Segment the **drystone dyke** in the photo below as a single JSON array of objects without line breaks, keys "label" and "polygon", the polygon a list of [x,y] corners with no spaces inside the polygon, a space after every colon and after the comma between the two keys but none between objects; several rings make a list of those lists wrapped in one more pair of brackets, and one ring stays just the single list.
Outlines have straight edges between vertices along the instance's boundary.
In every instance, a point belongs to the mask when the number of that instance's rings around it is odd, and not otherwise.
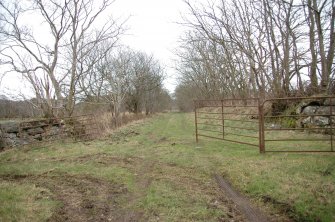
[{"label": "drystone dyke", "polygon": [[61,138],[65,136],[64,132],[65,126],[62,121],[38,120],[40,121],[19,122],[11,121],[5,122],[0,124],[0,150],[1,150],[7,147],[13,147],[25,145],[34,143],[45,140],[53,140],[59,138]]},{"label": "drystone dyke", "polygon": [[301,102],[298,106],[296,112],[302,116],[298,121],[301,127],[306,128],[326,128],[324,129],[334,128],[335,122],[335,99],[328,99],[330,98],[322,100],[305,101]]}]

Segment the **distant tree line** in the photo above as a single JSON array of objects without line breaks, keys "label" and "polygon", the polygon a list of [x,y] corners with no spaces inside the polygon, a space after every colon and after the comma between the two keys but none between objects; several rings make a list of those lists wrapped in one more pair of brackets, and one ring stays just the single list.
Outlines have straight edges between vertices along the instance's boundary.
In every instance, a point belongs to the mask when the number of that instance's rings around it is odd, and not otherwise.
[{"label": "distant tree line", "polygon": [[[119,40],[125,32],[124,24],[126,20],[120,21],[113,19],[110,15],[106,20],[106,16],[114,0],[70,0],[66,1],[58,0],[41,1],[37,0],[5,0],[0,2],[0,59],[2,67],[9,75],[13,72],[20,73],[25,80],[29,83],[35,95],[34,104],[46,117],[61,116],[70,116],[74,114],[75,108],[80,102],[101,103],[108,103],[117,117],[122,109],[137,113],[144,110],[147,114],[164,109],[169,105],[171,99],[167,91],[163,87],[164,70],[153,56],[119,46]],[[32,21],[26,18],[34,18]]]},{"label": "distant tree line", "polygon": [[[80,77],[78,87],[82,91],[79,95],[84,102],[100,103],[102,102],[111,104],[112,111],[118,116],[123,109],[134,113],[139,113],[143,111],[147,114],[169,109],[171,105],[172,101],[168,92],[163,86],[162,83],[164,76],[164,69],[154,57],[142,52],[132,50],[128,48],[119,48],[117,52],[106,53],[103,59],[93,65],[91,70]],[[88,56],[87,59],[94,58],[95,54]],[[100,53],[98,49],[93,53]]]},{"label": "distant tree line", "polygon": [[228,1],[220,0],[207,2],[202,4],[184,0],[190,11],[190,16],[184,18],[183,24],[188,30],[182,40],[182,45],[178,51],[179,61],[177,68],[180,75],[179,84],[176,90],[177,103],[184,108],[191,106],[189,100],[196,98],[207,99],[211,98],[280,97],[321,94],[334,94],[335,64],[334,60],[335,38],[335,0],[242,0]]},{"label": "distant tree line", "polygon": [[14,101],[9,99],[2,95],[0,95],[0,118],[29,118],[33,117],[40,116],[43,114],[40,110],[35,107],[34,102],[33,100],[18,101]]}]

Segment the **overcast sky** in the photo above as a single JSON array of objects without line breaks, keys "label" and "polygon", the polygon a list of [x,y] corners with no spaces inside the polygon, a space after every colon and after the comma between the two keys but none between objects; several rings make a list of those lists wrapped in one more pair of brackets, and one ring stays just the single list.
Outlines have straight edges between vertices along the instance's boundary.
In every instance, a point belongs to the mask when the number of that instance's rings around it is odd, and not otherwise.
[{"label": "overcast sky", "polygon": [[[181,20],[181,14],[186,13],[186,7],[182,0],[116,0],[111,7],[112,7],[111,13],[114,18],[129,18],[126,24],[128,31],[121,39],[122,44],[127,45],[134,49],[140,50],[153,55],[160,61],[162,65],[166,67],[167,78],[164,83],[167,89],[172,93],[176,85],[176,74],[173,67],[175,58],[173,52],[173,51],[178,45],[178,38],[183,32],[183,28],[176,23]],[[14,94],[18,94],[18,91],[23,90],[24,86],[18,86],[18,81],[23,84],[21,80],[12,75],[4,78],[1,86],[2,90],[5,88]],[[13,84],[15,81],[17,84]]]},{"label": "overcast sky", "polygon": [[127,24],[129,28],[128,34],[122,39],[123,43],[133,48],[144,51],[148,53],[152,53],[156,58],[160,60],[162,64],[166,66],[166,70],[168,77],[164,85],[172,92],[175,87],[175,79],[176,75],[173,67],[175,58],[172,51],[178,46],[178,39],[184,29],[176,23],[181,20],[181,14],[185,14],[186,10],[185,3],[181,0],[117,0],[114,4],[114,8],[116,12],[125,17],[129,14],[131,16]]}]

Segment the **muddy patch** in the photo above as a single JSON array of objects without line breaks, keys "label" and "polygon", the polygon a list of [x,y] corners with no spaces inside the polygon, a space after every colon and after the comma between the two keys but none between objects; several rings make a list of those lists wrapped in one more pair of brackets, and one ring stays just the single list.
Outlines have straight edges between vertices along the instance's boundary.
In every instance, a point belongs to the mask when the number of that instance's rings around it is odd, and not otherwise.
[{"label": "muddy patch", "polygon": [[120,201],[129,193],[125,186],[100,179],[84,175],[77,176],[79,175],[61,174],[63,175],[6,175],[0,176],[1,180],[14,181],[20,183],[32,183],[39,187],[45,188],[51,191],[53,198],[61,203],[61,207],[57,208],[56,210],[48,221],[126,221],[139,221],[142,214],[139,212],[129,212],[125,209],[120,208]]},{"label": "muddy patch", "polygon": [[115,143],[119,144],[120,143],[128,142],[130,137],[133,137],[139,135],[140,133],[136,131],[132,130],[121,130],[123,131],[118,131],[111,134],[110,136],[111,144]]},{"label": "muddy patch", "polygon": [[[247,197],[243,195],[232,187],[230,183],[221,176],[215,174],[214,177],[219,187],[225,196],[225,201],[227,206],[234,206],[243,216],[242,221],[257,222],[278,221],[285,222],[293,221],[285,215],[287,212],[283,215],[279,214],[274,214],[273,212],[269,213],[254,205]],[[234,218],[236,222],[235,215],[228,214],[229,217]]]},{"label": "muddy patch", "polygon": [[94,162],[103,165],[113,165],[117,164],[119,166],[133,165],[140,164],[140,162],[144,160],[143,159],[139,157],[131,156],[126,157],[114,156],[107,153],[99,153],[95,154],[90,154],[76,157],[56,158],[52,158],[44,159],[42,160],[47,160],[53,162],[60,162],[81,163]]},{"label": "muddy patch", "polygon": [[239,211],[242,212],[246,219],[251,222],[265,222],[269,221],[269,220],[268,216],[264,214],[261,210],[255,207],[249,202],[247,198],[243,197],[240,193],[234,190],[229,183],[220,176],[218,175],[214,175],[214,177],[220,188],[225,194],[236,206]]}]

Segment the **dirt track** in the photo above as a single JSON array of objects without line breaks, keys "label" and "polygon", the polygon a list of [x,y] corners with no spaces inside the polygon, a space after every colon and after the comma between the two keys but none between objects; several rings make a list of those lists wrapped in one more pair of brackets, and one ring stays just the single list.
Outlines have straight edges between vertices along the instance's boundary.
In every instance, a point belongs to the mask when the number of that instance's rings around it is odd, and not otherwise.
[{"label": "dirt track", "polygon": [[[60,202],[61,206],[56,210],[48,221],[119,221],[127,222],[134,221],[146,221],[150,219],[145,216],[143,212],[138,212],[128,208],[127,206],[132,205],[145,196],[147,189],[155,178],[152,178],[152,171],[156,165],[163,165],[159,162],[144,161],[139,158],[117,158],[104,153],[94,155],[88,155],[75,158],[55,159],[50,159],[50,161],[58,161],[62,162],[66,161],[83,163],[89,160],[95,160],[98,164],[108,165],[115,164],[135,170],[135,182],[137,185],[137,192],[133,193],[128,191],[125,186],[87,175],[78,175],[56,172],[49,172],[39,175],[7,175],[1,176],[0,180],[11,181],[17,183],[32,183],[39,187],[45,188],[51,191],[52,195],[51,198]],[[212,183],[217,189],[211,191],[213,196],[217,196],[208,205],[209,208],[225,208],[226,214],[216,219],[219,221],[255,221],[259,222],[270,221],[260,210],[251,205],[249,201],[231,187],[222,177],[215,175]],[[176,167],[174,166],[165,166],[168,167]],[[216,181],[217,185],[214,185]]]},{"label": "dirt track", "polygon": [[269,219],[261,210],[254,206],[250,203],[247,198],[243,197],[240,193],[236,191],[231,187],[230,183],[225,180],[220,176],[216,174],[214,177],[220,188],[226,194],[227,198],[231,199],[234,204],[236,204],[236,207],[242,212],[245,217],[247,221],[254,222],[265,222],[269,221]]},{"label": "dirt track", "polygon": [[[126,207],[126,205],[131,205],[146,195],[146,190],[154,179],[149,176],[155,165],[160,163],[149,162],[139,165],[140,159],[121,158],[117,158],[104,154],[85,156],[74,159],[62,159],[54,160],[50,159],[50,161],[59,161],[84,162],[90,159],[96,159],[99,163],[104,165],[117,163],[126,167],[135,168],[138,174],[135,178],[138,189],[137,193],[131,193],[122,185],[87,175],[77,175],[53,172],[49,172],[39,175],[5,175],[1,176],[0,180],[9,181],[17,183],[30,183],[34,184],[38,187],[44,188],[51,191],[51,198],[60,202],[61,206],[56,210],[48,221],[52,222],[69,221],[113,221],[117,222],[144,221],[148,220],[142,212],[137,212]],[[223,208],[227,209],[227,215],[218,218],[218,221],[245,221],[245,217],[242,215],[240,210],[236,207],[235,203],[230,201],[220,193],[217,193],[217,197],[207,206],[210,208]]]},{"label": "dirt track", "polygon": [[[56,210],[48,221],[119,221],[127,222],[134,221],[146,221],[151,218],[146,218],[143,212],[138,212],[128,208],[127,205],[131,205],[146,195],[146,190],[155,178],[149,176],[155,165],[161,163],[148,162],[139,166],[140,159],[120,158],[115,158],[105,154],[89,156],[82,156],[76,160],[68,159],[74,161],[85,162],[88,158],[95,159],[102,164],[108,164],[117,163],[127,167],[135,168],[138,173],[135,178],[138,190],[135,194],[128,191],[125,186],[87,175],[75,175],[55,172],[38,175],[5,175],[1,176],[0,180],[11,181],[17,183],[32,183],[39,187],[45,188],[51,191],[51,198],[60,202],[61,206]],[[269,216],[265,216],[265,214],[255,207],[243,196],[232,188],[228,182],[224,180],[221,176],[215,175],[212,182],[217,184],[218,189],[213,191],[216,196],[211,203],[207,203],[209,208],[225,208],[226,214],[216,219],[219,221],[252,221],[250,222],[280,221],[273,218],[269,221]],[[67,160],[57,160],[60,161],[69,161]]]},{"label": "dirt track", "polygon": [[[154,214],[147,214],[144,209],[134,207],[146,197],[149,188],[153,182],[158,181],[166,176],[180,186],[186,185],[195,191],[200,190],[211,198],[207,203],[207,209],[221,209],[224,214],[219,215],[216,219],[218,221],[230,222],[253,221],[269,221],[267,217],[257,209],[251,205],[249,201],[236,191],[217,174],[207,185],[193,178],[194,168],[182,168],[175,164],[162,162],[156,159],[148,159],[138,156],[132,156],[122,157],[109,154],[104,152],[99,153],[65,157],[46,157],[42,161],[59,163],[84,164],[94,162],[96,165],[105,167],[114,166],[120,167],[128,170],[134,175],[135,190],[129,191],[124,185],[86,174],[70,174],[52,169],[41,174],[35,175],[4,175],[0,176],[0,180],[11,181],[17,183],[27,183],[34,184],[39,187],[49,190],[51,194],[44,194],[57,201],[62,204],[53,213],[49,221],[113,221],[117,222],[121,221],[125,222],[136,221],[160,221],[159,215]],[[165,137],[157,138],[157,144],[171,143]],[[165,172],[177,172],[177,174],[162,175],[158,169],[165,169]],[[283,221],[282,218],[277,219],[274,218],[270,221]],[[15,159],[10,162],[17,162]]]},{"label": "dirt track", "polygon": [[52,192],[52,198],[62,203],[62,206],[56,211],[48,221],[106,221],[136,221],[140,220],[141,214],[135,212],[127,211],[121,208],[119,201],[121,196],[125,196],[128,192],[125,187],[92,177],[86,176],[77,176],[64,174],[62,175],[54,175],[50,176],[46,175],[32,176],[34,175],[18,176],[12,175],[2,176],[1,180],[14,181],[20,183],[34,183],[36,186],[46,188]]}]

